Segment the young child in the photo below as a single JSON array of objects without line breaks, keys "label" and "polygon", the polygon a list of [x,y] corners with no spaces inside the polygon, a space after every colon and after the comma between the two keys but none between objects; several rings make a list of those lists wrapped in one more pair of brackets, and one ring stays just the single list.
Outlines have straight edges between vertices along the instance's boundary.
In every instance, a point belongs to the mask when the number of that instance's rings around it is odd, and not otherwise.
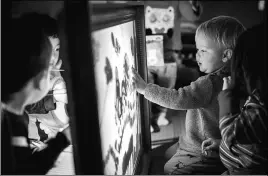
[{"label": "young child", "polygon": [[34,148],[38,148],[40,149],[44,147],[47,140],[55,136],[59,130],[68,124],[69,118],[66,112],[67,112],[65,108],[67,103],[67,98],[66,87],[65,82],[60,74],[57,70],[60,69],[62,62],[59,58],[60,41],[58,35],[57,21],[48,15],[45,14],[29,13],[25,15],[34,20],[38,21],[43,28],[44,32],[48,37],[52,45],[52,58],[50,63],[53,67],[53,71],[51,73],[51,80],[52,84],[49,92],[42,100],[34,104],[27,106],[26,109],[28,113],[30,118],[29,127],[29,137],[31,140],[31,146]]},{"label": "young child", "polygon": [[[181,59],[179,56],[182,49],[181,30],[181,23],[183,18],[193,22],[199,20],[202,10],[202,5],[197,1],[144,1],[145,5],[145,21],[146,33],[147,35],[156,34],[164,36],[164,60],[165,64],[162,66],[148,66],[148,82],[156,84],[162,87],[170,88],[171,89],[175,87],[177,76],[177,64]],[[160,126],[164,126],[170,123],[166,117],[167,113],[167,108],[151,103],[151,132],[160,132]],[[170,29],[170,27],[174,22],[174,27]],[[162,29],[166,29],[163,32]]]},{"label": "young child", "polygon": [[[218,120],[219,116],[219,106],[217,101],[217,97],[222,88],[223,78],[229,75],[229,66],[228,62],[232,55],[232,51],[235,45],[237,37],[244,31],[244,27],[237,19],[226,16],[219,16],[205,22],[200,25],[196,32],[195,38],[197,50],[196,59],[201,71],[208,74],[201,77],[187,86],[177,89],[179,90],[163,88],[153,84],[146,84],[142,78],[133,69],[135,87],[140,94],[143,94],[146,99],[165,107],[178,110],[187,110],[185,123],[186,131],[185,135],[180,137],[177,150],[175,154],[165,165],[164,170],[166,174],[221,174],[224,168],[220,160],[218,152],[219,143],[221,139]],[[204,141],[210,146],[212,152],[203,152],[201,146]]]},{"label": "young child", "polygon": [[[267,48],[266,35],[267,31],[264,24],[261,24],[250,28],[239,37],[234,52],[234,56],[231,65],[232,70],[231,80],[228,78],[224,78],[223,90],[218,97],[220,108],[220,120],[219,122],[222,138],[220,146],[220,156],[223,163],[228,170],[225,174],[236,175],[267,175],[268,154],[267,135],[268,120],[267,99],[268,93],[267,62],[266,46]],[[245,97],[245,94],[248,98],[242,109],[240,108],[239,101]],[[245,84],[245,89],[241,91],[241,89]]]},{"label": "young child", "polygon": [[2,91],[1,104],[2,104],[1,119],[1,174],[23,175],[34,174],[46,174],[48,170],[52,167],[59,154],[70,144],[70,132],[69,127],[64,129],[53,138],[47,142],[47,147],[41,151],[32,152],[28,136],[28,128],[29,118],[25,111],[25,107],[38,101],[46,95],[50,86],[50,74],[52,67],[50,64],[52,52],[52,47],[48,38],[43,32],[42,26],[26,16],[22,16],[21,18],[12,20],[9,38],[9,40],[5,42],[9,50],[3,53],[2,62],[2,73],[6,74],[10,72],[10,68],[19,74],[9,74],[2,77],[2,82],[1,87]]}]

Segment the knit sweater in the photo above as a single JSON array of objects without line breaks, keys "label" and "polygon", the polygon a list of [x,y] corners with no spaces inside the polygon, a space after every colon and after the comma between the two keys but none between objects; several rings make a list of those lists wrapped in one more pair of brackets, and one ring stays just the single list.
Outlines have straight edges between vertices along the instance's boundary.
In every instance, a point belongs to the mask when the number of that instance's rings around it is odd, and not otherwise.
[{"label": "knit sweater", "polygon": [[185,124],[186,131],[185,135],[180,137],[179,142],[179,149],[187,151],[192,154],[197,156],[202,155],[201,146],[202,142],[208,138],[217,139],[221,139],[219,127],[219,107],[217,97],[219,93],[222,89],[223,81],[223,77],[229,76],[229,71],[228,67],[224,67],[216,71],[207,75],[201,77],[187,86],[180,88],[177,90],[164,88],[154,84],[148,84],[145,89],[144,97],[150,101],[154,103],[158,104],[164,107],[177,110],[187,110]]}]

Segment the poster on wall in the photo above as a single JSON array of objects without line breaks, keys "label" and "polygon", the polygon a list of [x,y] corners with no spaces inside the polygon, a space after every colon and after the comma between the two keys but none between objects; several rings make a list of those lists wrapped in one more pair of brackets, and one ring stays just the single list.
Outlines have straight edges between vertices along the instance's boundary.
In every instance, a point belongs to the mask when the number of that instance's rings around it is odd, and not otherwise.
[{"label": "poster on wall", "polygon": [[163,40],[163,35],[148,35],[147,37],[146,35],[146,39],[147,55],[147,66],[164,66],[164,57]]},{"label": "poster on wall", "polygon": [[100,130],[102,151],[104,167],[104,174],[111,175],[129,175],[133,174],[141,145],[141,135],[140,118],[141,118],[139,97],[133,87],[131,68],[137,68],[136,62],[135,39],[135,21],[131,21],[125,23],[92,32],[92,38],[94,61],[94,67],[96,86]]},{"label": "poster on wall", "polygon": [[145,27],[146,29],[150,29],[152,32],[152,34],[164,34],[168,32],[168,30],[173,28],[174,27],[175,11],[173,7],[171,6],[170,6],[167,8],[154,8],[150,6],[147,6],[145,10]]}]

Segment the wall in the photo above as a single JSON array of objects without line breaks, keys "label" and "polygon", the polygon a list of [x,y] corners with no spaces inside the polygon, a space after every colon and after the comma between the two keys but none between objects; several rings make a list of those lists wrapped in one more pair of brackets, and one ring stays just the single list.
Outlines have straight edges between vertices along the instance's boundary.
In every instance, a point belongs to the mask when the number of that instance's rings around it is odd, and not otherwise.
[{"label": "wall", "polygon": [[215,16],[222,15],[226,15],[235,17],[243,23],[245,27],[249,27],[254,25],[260,23],[263,15],[258,9],[258,2],[257,0],[253,1],[236,1],[232,0],[234,1],[200,1],[203,6],[203,13],[201,17],[200,22],[205,21]]},{"label": "wall", "polygon": [[63,1],[12,1],[12,10],[11,12],[13,17],[16,17],[26,12],[35,12],[44,13],[49,15],[54,18],[56,18],[61,8],[63,8]]}]

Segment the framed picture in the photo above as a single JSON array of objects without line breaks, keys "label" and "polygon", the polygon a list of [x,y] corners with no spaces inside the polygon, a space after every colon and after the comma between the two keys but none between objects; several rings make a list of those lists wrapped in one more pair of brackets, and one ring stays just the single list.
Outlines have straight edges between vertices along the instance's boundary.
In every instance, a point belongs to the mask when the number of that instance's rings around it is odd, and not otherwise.
[{"label": "framed picture", "polygon": [[147,71],[145,30],[144,23],[144,6],[142,2],[130,3],[110,3],[104,4],[89,2],[86,4],[69,1],[65,3],[64,18],[66,51],[70,67],[69,72],[71,78],[68,97],[70,108],[70,113],[73,118],[71,123],[74,146],[73,147],[76,174],[94,174],[117,175],[147,174],[150,160],[149,154],[151,149],[151,144],[149,122],[149,111],[148,101],[138,94],[133,87],[132,73],[131,69],[134,68],[147,82]]}]

